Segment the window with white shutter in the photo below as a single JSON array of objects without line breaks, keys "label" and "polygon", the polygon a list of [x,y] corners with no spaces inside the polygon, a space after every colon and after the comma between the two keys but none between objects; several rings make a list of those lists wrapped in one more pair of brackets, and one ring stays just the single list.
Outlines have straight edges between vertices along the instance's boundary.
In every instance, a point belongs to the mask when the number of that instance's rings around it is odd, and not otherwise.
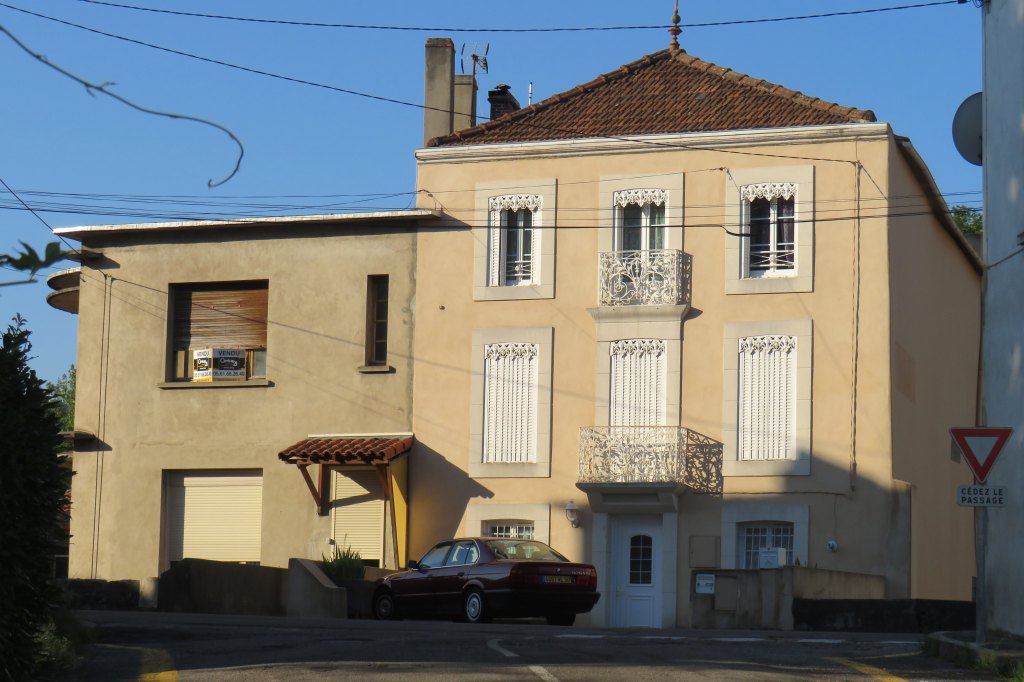
[{"label": "window with white shutter", "polygon": [[484,366],[484,435],[482,462],[487,463],[536,462],[537,438],[538,359],[538,345],[529,343],[495,343],[484,346],[485,361]]},{"label": "window with white shutter", "polygon": [[666,341],[654,339],[629,339],[610,343],[611,367],[611,381],[609,407],[609,426],[641,426],[664,425],[666,417]]},{"label": "window with white shutter", "polygon": [[738,424],[739,460],[767,460],[788,459],[795,456],[795,424],[797,340],[795,336],[773,335],[740,338],[738,342],[738,373],[739,377]]},{"label": "window with white shutter", "polygon": [[489,265],[488,286],[518,286],[538,283],[539,268],[537,262],[539,254],[537,229],[540,225],[540,214],[542,199],[540,195],[515,194],[492,197],[488,200],[489,220]]}]

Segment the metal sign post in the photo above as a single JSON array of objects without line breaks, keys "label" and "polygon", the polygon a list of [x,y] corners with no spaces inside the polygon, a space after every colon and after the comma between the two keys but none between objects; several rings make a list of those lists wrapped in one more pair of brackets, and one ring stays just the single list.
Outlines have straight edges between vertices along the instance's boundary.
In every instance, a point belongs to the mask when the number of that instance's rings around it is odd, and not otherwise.
[{"label": "metal sign post", "polygon": [[975,591],[976,615],[976,641],[980,646],[987,638],[986,567],[985,553],[988,525],[988,506],[1003,506],[1006,488],[989,486],[983,486],[991,469],[1002,449],[1012,433],[1012,429],[1007,427],[960,427],[950,429],[950,434],[974,474],[975,485],[969,488],[962,486],[958,490],[958,505],[975,507],[975,530],[976,576]]}]

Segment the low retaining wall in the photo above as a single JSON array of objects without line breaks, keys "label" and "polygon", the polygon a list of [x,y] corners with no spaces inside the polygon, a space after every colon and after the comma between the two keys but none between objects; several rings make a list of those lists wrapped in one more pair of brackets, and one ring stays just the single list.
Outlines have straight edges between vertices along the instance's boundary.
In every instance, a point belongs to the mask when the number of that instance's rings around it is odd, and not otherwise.
[{"label": "low retaining wall", "polygon": [[61,582],[67,601],[68,606],[72,609],[105,610],[134,610],[139,607],[140,599],[140,581],[130,580],[111,581],[86,579],[70,579]]},{"label": "low retaining wall", "polygon": [[284,615],[286,611],[285,604],[286,569],[185,558],[159,577],[158,609],[162,611],[247,615]]},{"label": "low retaining wall", "polygon": [[795,630],[908,633],[912,632],[927,633],[944,630],[972,630],[975,626],[975,604],[971,602],[940,600],[906,599],[810,599],[794,598],[792,609]]},{"label": "low retaining wall", "polygon": [[[880,576],[792,566],[776,569],[739,570],[731,569],[717,569],[694,572],[690,590],[693,616],[692,626],[699,628],[726,629],[769,629],[792,630],[796,627],[793,606],[796,599],[825,599],[848,598],[875,599],[884,596],[884,577]],[[696,594],[696,576],[715,575],[714,594]]]},{"label": "low retaining wall", "polygon": [[342,618],[348,618],[348,595],[346,590],[334,584],[321,570],[318,562],[309,559],[289,559],[289,565],[287,575],[286,612],[288,616]]}]

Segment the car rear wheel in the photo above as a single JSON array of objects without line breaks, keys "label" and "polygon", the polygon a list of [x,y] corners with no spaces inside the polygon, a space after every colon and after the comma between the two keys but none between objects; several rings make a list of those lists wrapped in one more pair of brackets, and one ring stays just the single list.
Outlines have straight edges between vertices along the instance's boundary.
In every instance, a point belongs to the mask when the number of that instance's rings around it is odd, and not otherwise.
[{"label": "car rear wheel", "polygon": [[374,599],[374,615],[379,620],[392,620],[397,618],[396,607],[393,595],[389,592],[383,591],[377,593]]},{"label": "car rear wheel", "polygon": [[475,588],[465,593],[463,615],[466,621],[470,623],[480,623],[489,621],[489,614],[484,597],[483,593]]},{"label": "car rear wheel", "polygon": [[554,614],[546,616],[547,623],[550,625],[567,626],[571,626],[574,624],[576,617],[576,613],[564,613],[560,614]]}]

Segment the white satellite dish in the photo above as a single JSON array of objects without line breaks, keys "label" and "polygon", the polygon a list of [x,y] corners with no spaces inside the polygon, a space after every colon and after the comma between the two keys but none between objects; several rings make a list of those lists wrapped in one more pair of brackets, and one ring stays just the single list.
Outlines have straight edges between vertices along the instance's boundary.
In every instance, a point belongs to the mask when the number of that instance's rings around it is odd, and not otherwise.
[{"label": "white satellite dish", "polygon": [[970,163],[978,166],[982,166],[982,93],[978,92],[965,99],[959,107],[954,117],[952,128],[952,134],[955,147],[962,157]]}]

